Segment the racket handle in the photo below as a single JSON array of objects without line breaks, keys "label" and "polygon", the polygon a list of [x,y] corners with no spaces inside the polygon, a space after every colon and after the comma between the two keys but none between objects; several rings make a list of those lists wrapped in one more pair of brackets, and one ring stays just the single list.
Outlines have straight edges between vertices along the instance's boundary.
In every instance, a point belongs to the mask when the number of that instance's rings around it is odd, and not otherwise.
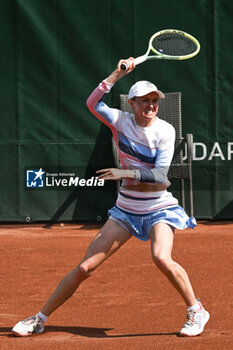
[{"label": "racket handle", "polygon": [[126,63],[122,63],[120,67],[121,67],[122,70],[127,70],[128,68],[127,64]]},{"label": "racket handle", "polygon": [[147,55],[143,55],[141,56],[140,56],[134,59],[135,66],[144,62],[147,60]]},{"label": "racket handle", "polygon": [[[134,62],[135,66],[144,62],[147,60],[147,55],[144,55],[140,56],[134,59]],[[127,64],[126,63],[122,63],[120,67],[121,67],[122,70],[127,70],[128,68]]]}]

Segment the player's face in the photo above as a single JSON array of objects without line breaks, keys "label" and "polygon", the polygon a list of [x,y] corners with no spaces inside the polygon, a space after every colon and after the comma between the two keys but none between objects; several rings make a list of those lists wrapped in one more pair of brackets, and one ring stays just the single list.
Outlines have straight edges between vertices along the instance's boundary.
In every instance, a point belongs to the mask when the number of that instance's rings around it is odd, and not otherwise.
[{"label": "player's face", "polygon": [[148,123],[155,119],[156,115],[158,111],[159,103],[159,97],[157,93],[156,92],[152,92],[144,96],[136,97],[133,99],[128,101],[133,109],[135,116],[136,120],[143,121],[143,120]]}]

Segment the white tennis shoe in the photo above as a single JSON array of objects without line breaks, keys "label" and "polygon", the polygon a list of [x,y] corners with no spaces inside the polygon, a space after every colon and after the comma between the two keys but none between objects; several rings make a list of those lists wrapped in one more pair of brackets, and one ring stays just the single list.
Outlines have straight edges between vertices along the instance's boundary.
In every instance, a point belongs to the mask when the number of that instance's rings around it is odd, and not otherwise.
[{"label": "white tennis shoe", "polygon": [[44,322],[37,316],[32,316],[28,318],[19,322],[14,326],[12,330],[12,334],[16,336],[21,336],[21,337],[25,336],[29,336],[33,334],[38,334],[43,332],[44,330]]},{"label": "white tennis shoe", "polygon": [[183,327],[180,332],[180,335],[189,337],[193,336],[197,336],[201,334],[203,332],[204,328],[210,317],[210,316],[209,312],[205,310],[200,301],[198,299],[199,308],[197,311],[193,311],[188,309],[187,314],[187,319]]}]

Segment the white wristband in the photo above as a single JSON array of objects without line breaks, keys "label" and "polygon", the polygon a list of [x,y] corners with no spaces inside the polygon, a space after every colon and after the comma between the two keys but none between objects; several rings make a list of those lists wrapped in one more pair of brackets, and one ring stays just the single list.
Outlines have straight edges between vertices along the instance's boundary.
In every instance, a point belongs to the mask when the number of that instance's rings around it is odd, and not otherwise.
[{"label": "white wristband", "polygon": [[140,181],[141,177],[140,170],[134,170],[134,179],[138,181]]},{"label": "white wristband", "polygon": [[99,85],[99,89],[103,92],[105,93],[109,93],[111,89],[111,88],[115,85],[107,82],[105,81],[107,80],[103,80]]}]

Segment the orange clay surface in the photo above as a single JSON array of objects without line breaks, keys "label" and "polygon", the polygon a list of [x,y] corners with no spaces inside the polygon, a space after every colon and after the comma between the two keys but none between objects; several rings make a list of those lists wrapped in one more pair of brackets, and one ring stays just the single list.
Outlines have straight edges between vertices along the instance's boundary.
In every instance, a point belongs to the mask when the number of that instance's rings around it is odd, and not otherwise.
[{"label": "orange clay surface", "polygon": [[60,349],[103,350],[108,349],[147,350],[151,349],[174,350],[179,349],[224,350],[233,349],[233,324],[232,320],[233,300],[232,270],[233,264],[233,222],[201,222],[194,230],[176,231],[173,254],[174,259],[182,265],[188,273],[196,293],[212,316],[202,335],[194,338],[182,338],[177,335],[186,318],[186,308],[182,299],[152,262],[149,242],[142,242],[133,237],[114,255],[95,271],[91,277],[84,282],[74,296],[55,312],[49,319],[44,334],[28,337],[18,338],[11,335],[11,328],[18,321],[38,312],[61,278],[73,268],[82,258],[89,244],[101,226],[97,224],[70,224],[46,226],[42,225],[0,225],[1,248],[0,339],[0,350],[33,349],[53,350]]}]

